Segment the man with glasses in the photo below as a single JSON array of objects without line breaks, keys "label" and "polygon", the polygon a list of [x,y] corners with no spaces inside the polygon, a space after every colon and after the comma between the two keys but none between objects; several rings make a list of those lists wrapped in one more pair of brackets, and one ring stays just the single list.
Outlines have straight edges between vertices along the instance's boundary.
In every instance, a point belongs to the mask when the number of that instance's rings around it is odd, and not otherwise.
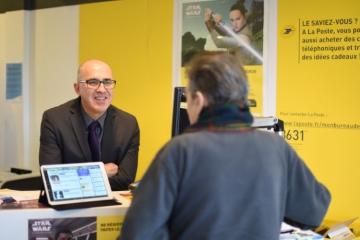
[{"label": "man with glasses", "polygon": [[48,110],[44,112],[41,125],[40,148],[39,160],[41,165],[50,164],[73,163],[96,161],[100,161],[104,162],[107,174],[109,178],[112,190],[123,190],[127,189],[129,184],[134,181],[136,173],[137,167],[140,134],[138,124],[136,118],[132,115],[121,110],[112,105],[112,93],[116,83],[112,75],[112,71],[109,65],[99,60],[88,60],[79,67],[78,74],[78,79],[74,86],[75,91],[79,97],[54,108]]}]

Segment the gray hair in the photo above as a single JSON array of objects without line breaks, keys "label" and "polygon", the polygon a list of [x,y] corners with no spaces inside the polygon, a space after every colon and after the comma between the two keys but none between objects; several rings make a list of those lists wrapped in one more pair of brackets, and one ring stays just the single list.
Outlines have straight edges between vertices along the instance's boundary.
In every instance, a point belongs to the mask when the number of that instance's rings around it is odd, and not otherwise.
[{"label": "gray hair", "polygon": [[187,72],[189,82],[188,85],[188,90],[193,96],[198,91],[205,95],[208,101],[209,106],[231,103],[242,105],[247,105],[248,85],[246,74],[240,62],[233,56],[224,52],[203,52],[194,56],[194,57],[188,65]]}]

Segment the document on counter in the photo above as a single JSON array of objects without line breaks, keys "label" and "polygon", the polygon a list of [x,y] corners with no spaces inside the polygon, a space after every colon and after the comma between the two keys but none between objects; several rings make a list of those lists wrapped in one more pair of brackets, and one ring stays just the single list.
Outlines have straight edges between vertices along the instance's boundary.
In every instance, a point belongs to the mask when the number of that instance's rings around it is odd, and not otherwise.
[{"label": "document on counter", "polygon": [[9,196],[16,200],[18,202],[22,201],[39,199],[39,191],[19,191],[8,189],[0,189],[0,197],[3,196]]},{"label": "document on counter", "polygon": [[17,209],[21,208],[22,209],[37,208],[44,207],[39,205],[38,201],[39,195],[39,191],[19,191],[7,189],[0,189],[0,208],[1,210],[8,209]]},{"label": "document on counter", "polygon": [[280,238],[278,239],[283,240],[320,240],[324,239],[324,237],[318,234],[313,231],[309,230],[303,230],[299,228],[295,227],[283,222],[281,226]]}]

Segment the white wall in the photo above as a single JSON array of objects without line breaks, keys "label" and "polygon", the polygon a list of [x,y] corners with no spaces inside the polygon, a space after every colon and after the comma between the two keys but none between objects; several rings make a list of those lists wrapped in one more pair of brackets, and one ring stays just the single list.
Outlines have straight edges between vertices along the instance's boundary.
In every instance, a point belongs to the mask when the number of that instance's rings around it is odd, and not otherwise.
[{"label": "white wall", "polygon": [[7,13],[1,15],[1,45],[2,51],[0,51],[1,77],[1,95],[0,104],[1,114],[0,127],[1,131],[0,140],[2,152],[0,163],[1,168],[6,169],[10,168],[12,166],[21,166],[24,157],[23,144],[23,100],[22,96],[9,100],[5,100],[6,94],[5,75],[6,63],[22,63],[24,59],[24,11],[15,11]]},{"label": "white wall", "polygon": [[[76,79],[78,62],[79,6],[62,7],[32,11],[16,11],[0,14],[0,86],[2,90],[0,94],[0,171],[7,171],[11,167],[29,168],[34,170],[38,170],[38,155],[41,117],[44,110],[62,103],[76,96],[71,85]],[[9,62],[23,62],[23,96],[17,99],[9,101],[5,101],[5,65]]]},{"label": "white wall", "polygon": [[34,11],[34,29],[35,39],[34,64],[33,68],[34,72],[34,78],[32,82],[31,96],[33,97],[33,110],[31,115],[34,126],[31,133],[31,155],[36,168],[38,165],[38,156],[41,118],[44,110],[56,106],[77,96],[73,89],[73,84],[76,80],[79,61],[78,57],[79,53],[78,41],[79,35],[79,6],[67,6],[48,9],[43,9]]},{"label": "white wall", "polygon": [[2,136],[4,136],[4,132],[3,125],[5,112],[3,108],[3,104],[5,96],[4,93],[5,82],[4,78],[5,74],[5,67],[4,63],[5,59],[5,37],[3,33],[5,33],[5,14],[0,14],[0,90],[1,88],[0,95],[0,168],[2,168],[4,156],[4,140]]}]

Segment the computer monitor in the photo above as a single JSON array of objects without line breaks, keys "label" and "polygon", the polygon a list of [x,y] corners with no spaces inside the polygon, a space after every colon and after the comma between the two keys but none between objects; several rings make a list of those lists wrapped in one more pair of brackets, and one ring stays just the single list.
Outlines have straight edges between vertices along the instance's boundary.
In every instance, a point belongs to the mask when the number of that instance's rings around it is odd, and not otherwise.
[{"label": "computer monitor", "polygon": [[175,87],[174,90],[173,110],[172,127],[172,137],[173,137],[182,133],[186,128],[190,126],[190,123],[186,109],[186,104],[185,87]]},{"label": "computer monitor", "polygon": [[[190,124],[186,109],[186,104],[185,87],[175,87],[174,90],[173,108],[172,129],[172,137],[181,134],[186,128],[190,126]],[[254,120],[252,126],[258,128],[273,131],[279,135],[283,135],[284,129],[284,125],[283,121],[275,117],[254,117]]]}]

